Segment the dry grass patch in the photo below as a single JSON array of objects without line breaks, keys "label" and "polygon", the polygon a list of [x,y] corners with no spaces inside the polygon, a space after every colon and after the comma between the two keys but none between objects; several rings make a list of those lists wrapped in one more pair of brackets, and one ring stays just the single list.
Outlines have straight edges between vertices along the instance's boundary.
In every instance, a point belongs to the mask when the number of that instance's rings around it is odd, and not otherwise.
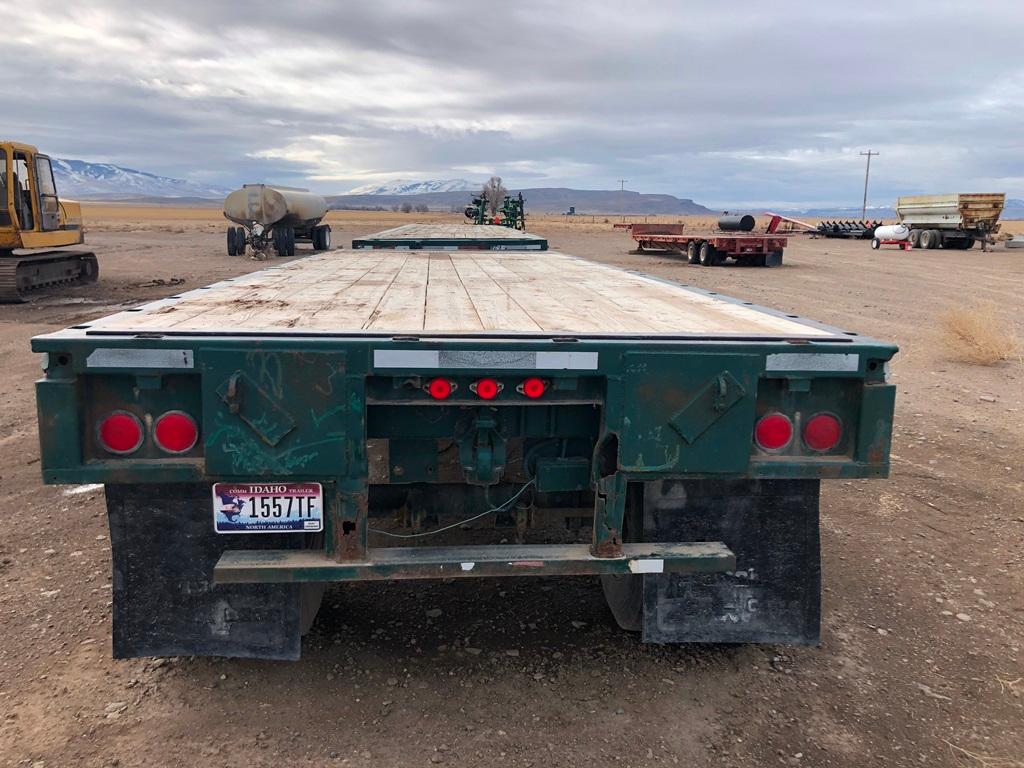
[{"label": "dry grass patch", "polygon": [[996,305],[992,302],[982,302],[974,304],[949,307],[940,317],[940,341],[951,359],[979,365],[991,365],[1020,356],[1021,347],[1019,340],[1006,321],[999,317]]}]

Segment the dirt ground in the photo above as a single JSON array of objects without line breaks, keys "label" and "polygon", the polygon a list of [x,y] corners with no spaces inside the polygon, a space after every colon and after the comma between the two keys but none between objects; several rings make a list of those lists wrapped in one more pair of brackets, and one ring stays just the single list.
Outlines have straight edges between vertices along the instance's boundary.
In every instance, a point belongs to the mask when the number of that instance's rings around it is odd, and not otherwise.
[{"label": "dirt ground", "polygon": [[[41,485],[33,387],[40,363],[29,351],[29,337],[260,267],[255,261],[226,256],[220,212],[103,208],[86,209],[102,282],[0,309],[0,487],[7,530],[0,547],[0,766],[524,766],[1024,766],[1024,366],[1017,360],[985,368],[945,360],[936,330],[939,314],[952,305],[980,299],[998,303],[1007,327],[1024,338],[1024,251],[871,251],[866,243],[793,238],[781,269],[696,267],[671,257],[629,254],[630,238],[600,218],[578,226],[553,217],[534,226],[564,251],[709,288],[900,344],[891,375],[899,388],[891,479],[823,483],[823,640],[819,648],[645,646],[613,625],[594,579],[374,583],[333,587],[298,663],[193,659],[113,661],[110,652],[110,561],[102,488]],[[335,243],[410,220],[406,215],[332,213]]]}]

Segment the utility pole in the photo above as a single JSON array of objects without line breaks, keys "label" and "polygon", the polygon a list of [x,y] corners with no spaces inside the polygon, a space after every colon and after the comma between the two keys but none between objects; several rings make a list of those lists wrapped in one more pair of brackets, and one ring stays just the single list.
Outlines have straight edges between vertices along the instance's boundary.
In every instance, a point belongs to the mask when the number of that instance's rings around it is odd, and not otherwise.
[{"label": "utility pole", "polygon": [[868,182],[870,170],[871,157],[879,155],[879,153],[869,150],[866,152],[860,152],[861,157],[866,155],[867,159],[864,188],[864,194],[862,206],[862,222],[865,218],[868,187]]},{"label": "utility pole", "polygon": [[624,191],[624,184],[629,180],[621,179],[619,180],[618,180],[620,184],[620,191]]}]

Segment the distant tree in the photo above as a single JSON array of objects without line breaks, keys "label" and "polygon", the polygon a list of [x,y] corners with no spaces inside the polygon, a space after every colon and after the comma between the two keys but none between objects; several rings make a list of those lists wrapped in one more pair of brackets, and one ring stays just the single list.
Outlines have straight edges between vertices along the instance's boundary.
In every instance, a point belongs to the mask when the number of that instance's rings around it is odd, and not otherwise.
[{"label": "distant tree", "polygon": [[415,211],[421,213],[425,213],[429,211],[429,207],[425,204],[421,203],[415,206]]},{"label": "distant tree", "polygon": [[390,207],[393,212],[397,212],[400,210],[400,206],[398,204],[394,204]]},{"label": "distant tree", "polygon": [[401,206],[401,212],[407,214],[413,211],[413,207],[412,203],[408,202],[404,202]]},{"label": "distant tree", "polygon": [[501,177],[493,176],[483,185],[482,194],[486,197],[489,211],[492,216],[498,212],[508,192],[503,183]]}]

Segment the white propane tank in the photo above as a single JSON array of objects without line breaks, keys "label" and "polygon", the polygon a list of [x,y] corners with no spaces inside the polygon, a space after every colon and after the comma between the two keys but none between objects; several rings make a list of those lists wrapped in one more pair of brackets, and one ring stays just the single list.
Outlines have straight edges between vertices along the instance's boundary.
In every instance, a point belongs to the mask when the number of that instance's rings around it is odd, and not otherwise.
[{"label": "white propane tank", "polygon": [[910,232],[910,228],[902,224],[897,224],[893,225],[886,225],[875,228],[874,237],[880,241],[905,241],[909,238]]}]

